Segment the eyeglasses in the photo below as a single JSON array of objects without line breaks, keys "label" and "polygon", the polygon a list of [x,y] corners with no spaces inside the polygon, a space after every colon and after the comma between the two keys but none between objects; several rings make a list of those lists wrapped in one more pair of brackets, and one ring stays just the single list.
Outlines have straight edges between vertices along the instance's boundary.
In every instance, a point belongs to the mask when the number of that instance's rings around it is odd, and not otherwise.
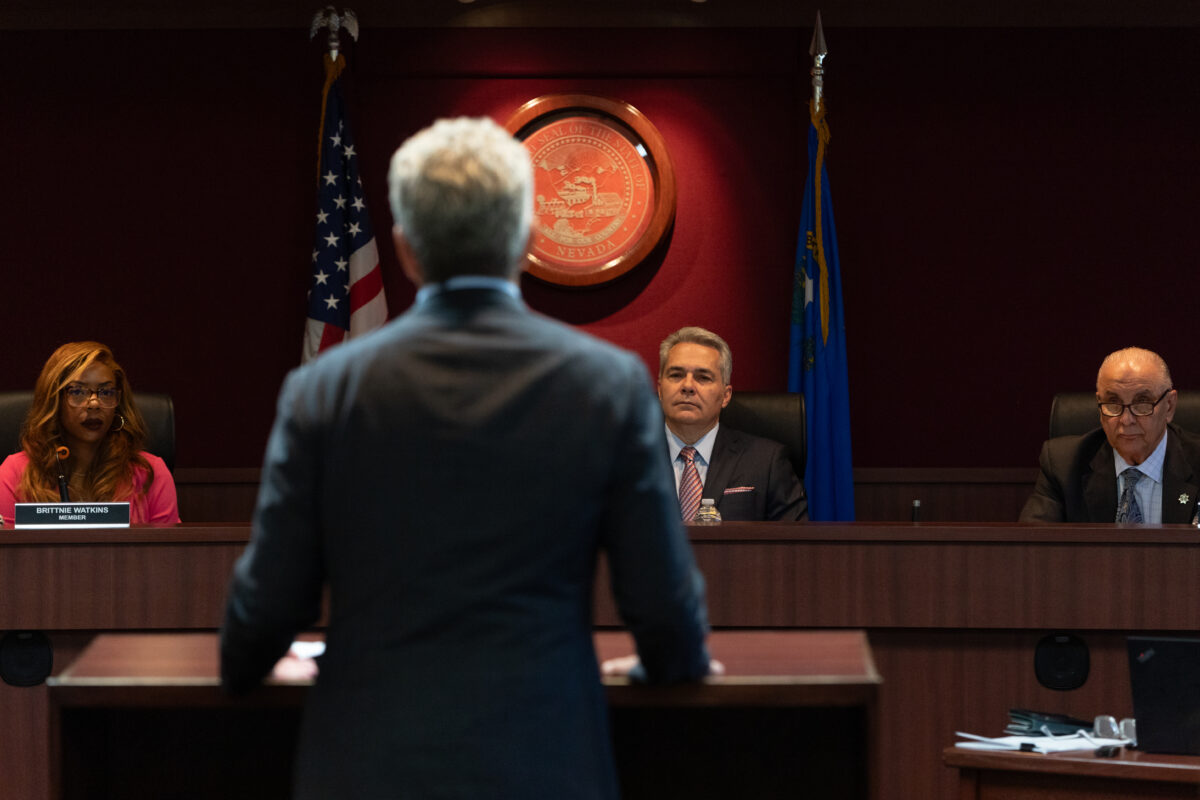
[{"label": "eyeglasses", "polygon": [[1118,722],[1112,715],[1101,715],[1095,717],[1093,731],[1095,736],[1099,738],[1128,740],[1136,745],[1137,738],[1136,731],[1136,720],[1131,718],[1124,718]]},{"label": "eyeglasses", "polygon": [[1122,416],[1127,407],[1133,416],[1143,417],[1152,415],[1156,407],[1173,389],[1169,388],[1153,403],[1146,401],[1136,401],[1132,403],[1125,404],[1113,402],[1102,402],[1097,404],[1102,415],[1110,417],[1117,417]]},{"label": "eyeglasses", "polygon": [[88,403],[94,394],[100,406],[104,408],[115,408],[120,400],[121,393],[120,389],[109,387],[104,387],[94,390],[78,384],[71,384],[63,390],[68,404],[73,407],[79,407]]}]

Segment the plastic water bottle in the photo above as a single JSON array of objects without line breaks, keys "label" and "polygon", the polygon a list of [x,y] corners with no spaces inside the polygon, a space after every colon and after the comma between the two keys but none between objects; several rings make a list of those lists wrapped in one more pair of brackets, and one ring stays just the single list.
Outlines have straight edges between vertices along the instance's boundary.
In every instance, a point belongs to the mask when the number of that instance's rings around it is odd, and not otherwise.
[{"label": "plastic water bottle", "polygon": [[717,524],[721,523],[722,518],[719,512],[715,507],[715,500],[708,498],[703,498],[693,521],[694,524],[709,525]]}]

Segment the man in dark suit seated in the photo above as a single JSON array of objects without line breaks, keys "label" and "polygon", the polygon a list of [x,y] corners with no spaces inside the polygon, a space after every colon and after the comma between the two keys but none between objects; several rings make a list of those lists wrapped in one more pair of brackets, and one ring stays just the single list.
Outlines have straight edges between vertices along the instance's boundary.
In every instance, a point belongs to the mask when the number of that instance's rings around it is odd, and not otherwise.
[{"label": "man in dark suit seated", "polygon": [[420,287],[413,307],[379,331],[333,348],[286,378],[267,448],[250,544],[236,566],[221,634],[221,677],[231,691],[250,689],[284,656],[296,632],[316,623],[328,592],[327,648],[306,702],[294,786],[298,798],[616,798],[618,790],[609,741],[606,701],[593,646],[591,612],[598,551],[605,552],[616,602],[634,637],[646,681],[694,681],[709,672],[703,587],[683,528],[661,438],[661,416],[640,358],[526,309],[517,284],[531,232],[533,174],[526,148],[489,119],[440,121],[407,141],[393,156],[389,181],[395,247],[407,275]]},{"label": "man in dark suit seated", "polygon": [[1200,438],[1172,424],[1177,398],[1166,363],[1158,354],[1139,348],[1127,348],[1108,355],[1099,369],[1096,391],[1100,428],[1080,436],[1061,436],[1045,442],[1040,457],[1041,472],[1033,493],[1021,512],[1020,521],[1074,522],[1189,523],[1193,519],[1200,496]]},{"label": "man in dark suit seated", "polygon": [[684,327],[667,337],[661,344],[658,393],[665,421],[667,443],[679,491],[681,518],[690,523],[702,498],[712,498],[723,520],[808,520],[808,509],[804,490],[782,444],[719,425],[720,412],[731,400],[732,355],[728,344],[719,336],[700,327]]}]

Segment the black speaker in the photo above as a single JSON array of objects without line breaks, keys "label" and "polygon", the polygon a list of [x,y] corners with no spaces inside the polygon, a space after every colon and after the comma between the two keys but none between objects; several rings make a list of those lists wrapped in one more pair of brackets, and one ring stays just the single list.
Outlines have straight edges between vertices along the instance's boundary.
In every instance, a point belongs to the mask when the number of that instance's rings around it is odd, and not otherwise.
[{"label": "black speaker", "polygon": [[45,634],[39,631],[9,631],[0,638],[0,678],[9,685],[25,687],[41,684],[51,674],[53,663],[53,652],[51,642]]},{"label": "black speaker", "polygon": [[1042,638],[1036,646],[1034,660],[1035,673],[1038,681],[1044,687],[1055,690],[1064,691],[1077,689],[1086,682],[1090,667],[1090,659],[1088,647],[1081,638],[1068,634],[1049,634]]}]

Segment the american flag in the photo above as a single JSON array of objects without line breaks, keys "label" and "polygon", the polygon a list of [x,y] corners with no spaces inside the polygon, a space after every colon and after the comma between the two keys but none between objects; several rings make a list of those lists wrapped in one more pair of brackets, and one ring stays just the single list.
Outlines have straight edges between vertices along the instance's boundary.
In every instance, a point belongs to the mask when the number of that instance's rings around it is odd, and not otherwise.
[{"label": "american flag", "polygon": [[326,80],[323,95],[323,114],[318,165],[318,205],[306,328],[301,362],[309,361],[322,351],[348,337],[359,336],[383,325],[387,319],[387,308],[377,249],[364,199],[357,154],[345,115],[339,77],[346,64],[340,53],[336,59],[325,56]]}]

